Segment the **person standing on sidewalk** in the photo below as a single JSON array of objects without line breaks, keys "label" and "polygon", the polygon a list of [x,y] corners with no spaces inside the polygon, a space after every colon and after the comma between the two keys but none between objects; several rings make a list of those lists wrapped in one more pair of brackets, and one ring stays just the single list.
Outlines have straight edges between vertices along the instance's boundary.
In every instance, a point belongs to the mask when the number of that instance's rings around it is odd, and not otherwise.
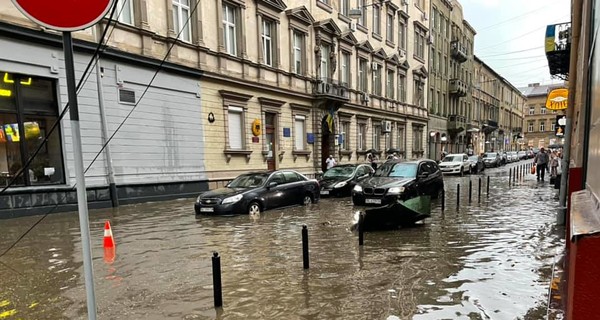
[{"label": "person standing on sidewalk", "polygon": [[550,171],[552,179],[553,178],[557,176],[559,162],[559,158],[556,152],[554,151],[553,151],[550,157],[550,167],[551,171]]},{"label": "person standing on sidewalk", "polygon": [[548,169],[549,156],[548,155],[543,147],[541,147],[539,151],[534,158],[534,163],[536,166],[537,180],[541,180],[544,181],[544,177],[546,172]]}]

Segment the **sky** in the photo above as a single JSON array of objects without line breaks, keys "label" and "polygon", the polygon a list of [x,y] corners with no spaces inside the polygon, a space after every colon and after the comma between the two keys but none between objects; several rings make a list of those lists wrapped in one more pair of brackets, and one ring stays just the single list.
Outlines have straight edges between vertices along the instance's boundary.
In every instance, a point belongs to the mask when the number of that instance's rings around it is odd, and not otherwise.
[{"label": "sky", "polygon": [[547,25],[570,21],[570,0],[459,0],[463,8],[464,17],[477,32],[475,39],[475,55],[516,87],[524,87],[531,83],[537,83],[546,84],[562,82],[554,79],[550,76],[544,49],[544,43],[545,29]]}]

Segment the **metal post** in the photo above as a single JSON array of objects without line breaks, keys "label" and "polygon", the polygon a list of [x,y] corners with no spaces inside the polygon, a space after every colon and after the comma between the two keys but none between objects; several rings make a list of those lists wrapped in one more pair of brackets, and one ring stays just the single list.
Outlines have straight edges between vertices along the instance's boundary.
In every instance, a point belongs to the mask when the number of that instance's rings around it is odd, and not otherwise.
[{"label": "metal post", "polygon": [[458,211],[460,204],[460,184],[457,184],[457,203],[456,205]]},{"label": "metal post", "polygon": [[222,307],[222,290],[221,273],[221,269],[220,258],[218,252],[213,252],[212,263],[213,282],[214,304],[215,307]]},{"label": "metal post", "polygon": [[308,233],[307,226],[303,224],[302,231],[302,240],[303,260],[303,268],[305,269],[309,269],[309,252],[308,237]]},{"label": "metal post", "polygon": [[509,171],[509,176],[508,174],[509,180],[508,178],[509,182],[509,186],[510,186],[512,177],[512,168],[510,168]]},{"label": "metal post", "polygon": [[487,197],[489,197],[490,189],[490,176],[487,176]]},{"label": "metal post", "polygon": [[95,320],[97,316],[92,259],[89,224],[86,188],[83,167],[82,145],[80,132],[78,108],[74,64],[72,37],[70,32],[63,32],[63,46],[65,57],[65,62],[67,89],[70,110],[70,117],[73,145],[74,163],[76,179],[76,184],[81,238],[83,255],[84,273],[87,303],[88,319]]},{"label": "metal post", "polygon": [[472,199],[472,180],[469,180],[469,203],[471,203]]},{"label": "metal post", "polygon": [[480,204],[481,200],[481,192],[482,180],[480,176],[479,178],[478,193],[478,201]]},{"label": "metal post", "polygon": [[358,227],[359,245],[360,246],[362,246],[364,243],[364,215],[365,214],[361,213],[359,215]]}]

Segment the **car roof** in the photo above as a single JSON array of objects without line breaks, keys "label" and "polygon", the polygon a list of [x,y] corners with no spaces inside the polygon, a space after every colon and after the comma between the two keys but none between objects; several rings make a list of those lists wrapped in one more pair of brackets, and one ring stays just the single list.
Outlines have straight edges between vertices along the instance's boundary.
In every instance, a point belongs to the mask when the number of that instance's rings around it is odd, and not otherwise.
[{"label": "car roof", "polygon": [[455,156],[462,156],[467,154],[464,153],[453,153],[455,154],[450,154],[446,155],[446,157]]}]

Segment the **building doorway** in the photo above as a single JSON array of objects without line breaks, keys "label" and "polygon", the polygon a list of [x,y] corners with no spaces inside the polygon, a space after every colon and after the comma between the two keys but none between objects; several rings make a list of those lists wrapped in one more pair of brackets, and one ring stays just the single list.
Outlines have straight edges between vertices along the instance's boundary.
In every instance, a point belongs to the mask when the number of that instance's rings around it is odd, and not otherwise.
[{"label": "building doorway", "polygon": [[267,168],[269,170],[276,170],[276,161],[275,157],[276,149],[275,147],[277,142],[276,139],[276,124],[275,120],[276,118],[276,114],[267,112],[265,115],[265,143],[267,147],[267,158],[266,156]]}]

